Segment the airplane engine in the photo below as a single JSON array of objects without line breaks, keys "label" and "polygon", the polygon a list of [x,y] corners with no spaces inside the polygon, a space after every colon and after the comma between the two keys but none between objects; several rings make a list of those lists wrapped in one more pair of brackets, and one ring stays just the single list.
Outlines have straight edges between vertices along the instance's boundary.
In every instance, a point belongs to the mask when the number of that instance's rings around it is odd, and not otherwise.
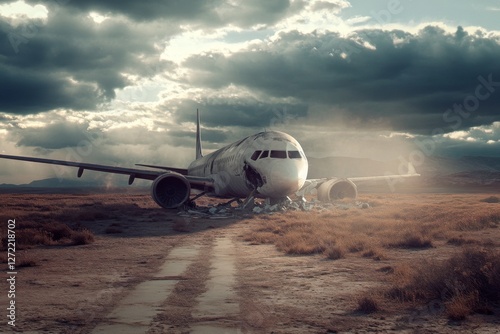
[{"label": "airplane engine", "polygon": [[155,179],[151,187],[151,191],[152,197],[158,205],[166,209],[172,209],[180,207],[183,204],[189,199],[191,187],[187,179],[180,174],[171,172],[164,174]]},{"label": "airplane engine", "polygon": [[325,202],[331,202],[336,200],[340,200],[348,198],[351,199],[356,199],[357,195],[357,188],[355,184],[351,181],[346,179],[333,179],[325,182],[320,185],[317,190],[317,195],[319,200]]}]

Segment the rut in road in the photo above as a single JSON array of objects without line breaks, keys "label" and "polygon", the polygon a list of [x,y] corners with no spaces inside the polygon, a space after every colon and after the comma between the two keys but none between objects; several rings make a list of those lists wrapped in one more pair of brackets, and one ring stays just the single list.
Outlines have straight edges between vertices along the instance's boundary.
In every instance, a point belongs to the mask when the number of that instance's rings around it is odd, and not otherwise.
[{"label": "rut in road", "polygon": [[137,285],[109,314],[104,321],[95,328],[91,333],[118,333],[122,334],[133,333],[161,333],[169,331],[175,332],[206,333],[242,333],[239,327],[240,309],[239,298],[235,290],[236,280],[236,251],[232,239],[226,235],[211,240],[204,244],[193,244],[180,246],[171,250],[159,272],[152,278]]},{"label": "rut in road", "polygon": [[123,334],[132,333],[145,333],[149,330],[150,324],[159,311],[158,308],[170,294],[186,269],[197,257],[200,247],[197,245],[188,245],[174,248],[168,255],[165,262],[158,273],[152,278],[137,285],[115,308],[108,316],[105,321],[97,326],[91,333],[119,333]]}]

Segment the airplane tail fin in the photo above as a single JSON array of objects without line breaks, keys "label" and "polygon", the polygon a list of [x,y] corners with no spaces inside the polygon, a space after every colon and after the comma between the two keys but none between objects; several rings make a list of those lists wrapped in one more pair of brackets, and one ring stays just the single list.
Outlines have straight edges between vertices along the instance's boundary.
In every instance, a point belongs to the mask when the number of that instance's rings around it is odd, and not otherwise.
[{"label": "airplane tail fin", "polygon": [[203,157],[202,150],[201,140],[200,121],[200,116],[198,108],[197,110],[197,124],[196,143],[196,159]]}]

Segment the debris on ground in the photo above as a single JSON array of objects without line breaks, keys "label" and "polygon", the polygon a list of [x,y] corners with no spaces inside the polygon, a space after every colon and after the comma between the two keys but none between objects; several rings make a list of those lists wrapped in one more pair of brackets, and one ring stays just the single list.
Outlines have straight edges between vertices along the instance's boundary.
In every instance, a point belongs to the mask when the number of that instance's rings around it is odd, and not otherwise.
[{"label": "debris on ground", "polygon": [[[239,201],[233,200],[227,203],[222,203],[217,205],[199,206],[191,206],[179,212],[179,215],[185,217],[193,217],[215,219],[223,219],[239,217],[251,217],[252,215],[269,214],[273,214],[281,212],[296,211],[315,211],[322,212],[336,209],[345,210],[355,208],[364,209],[371,208],[368,203],[357,201],[351,201],[349,202],[341,201],[329,203],[322,202],[316,199],[308,201],[303,197],[293,200],[288,197],[274,204],[268,199],[261,201],[251,200]],[[238,206],[233,206],[234,202]]]}]

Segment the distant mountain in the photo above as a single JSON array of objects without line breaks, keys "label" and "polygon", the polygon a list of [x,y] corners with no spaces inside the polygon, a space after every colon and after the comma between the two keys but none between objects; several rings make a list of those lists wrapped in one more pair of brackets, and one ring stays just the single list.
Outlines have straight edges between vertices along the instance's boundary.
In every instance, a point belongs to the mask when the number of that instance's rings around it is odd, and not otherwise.
[{"label": "distant mountain", "polygon": [[[433,157],[426,157],[422,164],[415,166],[417,170],[422,176],[419,183],[423,184],[439,186],[467,186],[471,185],[482,186],[500,186],[500,158],[494,157],[481,157],[467,156],[459,158]],[[405,173],[406,164],[398,160],[384,161],[379,161],[370,159],[366,159],[343,157],[329,157],[325,158],[309,158],[309,171],[308,178],[339,177],[344,178],[358,176],[368,176]]]},{"label": "distant mountain", "polygon": [[[0,188],[89,188],[110,187],[104,181],[100,180],[60,179],[56,177],[52,178],[40,180],[36,180],[26,184],[8,184],[6,183],[0,184]],[[120,182],[122,183],[112,185],[115,187],[120,187],[128,184],[125,182]]]},{"label": "distant mountain", "polygon": [[28,184],[22,184],[18,185],[10,184],[0,184],[0,187],[5,188],[63,188],[96,187],[101,187],[105,185],[102,182],[90,180],[91,181],[81,180],[67,179],[51,178],[47,178],[49,179],[35,180]]},{"label": "distant mountain", "polygon": [[148,189],[149,190],[150,182],[141,182],[141,179],[134,183],[134,186],[129,186],[127,181],[115,181],[111,184],[103,180],[90,180],[70,179],[48,178],[49,179],[36,180],[28,184],[15,185],[13,184],[0,184],[0,193],[25,193],[48,194],[64,194],[69,193],[73,194],[104,193],[142,193]]},{"label": "distant mountain", "polygon": [[490,157],[481,157],[465,156],[467,157],[455,158],[433,157],[427,157],[423,164],[419,169],[419,172],[428,176],[444,176],[458,173],[478,171],[500,172],[500,158]]}]

